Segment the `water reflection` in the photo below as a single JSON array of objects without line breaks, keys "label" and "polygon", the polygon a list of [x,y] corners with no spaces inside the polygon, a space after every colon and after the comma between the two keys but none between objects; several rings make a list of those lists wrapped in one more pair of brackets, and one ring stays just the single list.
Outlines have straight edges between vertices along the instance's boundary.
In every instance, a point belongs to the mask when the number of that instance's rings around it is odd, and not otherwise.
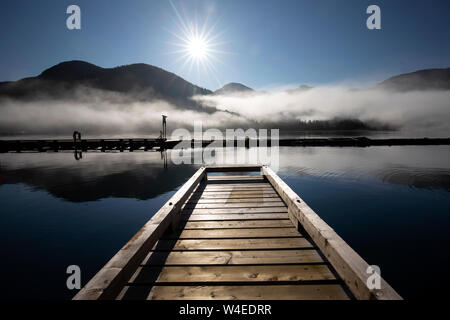
[{"label": "water reflection", "polygon": [[[76,155],[72,153],[44,153],[0,154],[0,224],[3,228],[0,234],[0,241],[6,245],[2,248],[0,273],[12,275],[3,281],[7,289],[0,293],[0,298],[71,298],[75,293],[66,289],[65,268],[71,264],[81,265],[85,282],[96,273],[153,215],[195,171],[200,165],[172,165],[170,151],[166,153],[154,152],[95,153],[89,152]],[[369,263],[379,265],[386,280],[405,298],[422,298],[430,292],[446,294],[447,288],[442,281],[446,276],[446,266],[450,263],[448,254],[450,219],[450,177],[450,146],[405,146],[401,147],[340,148],[280,148],[279,175],[333,228]],[[217,148],[216,153],[223,156],[231,151]],[[28,270],[39,270],[38,278]]]},{"label": "water reflection", "polygon": [[[170,160],[170,152],[96,153],[83,153],[76,149],[72,156],[68,153],[12,154],[0,154],[2,184],[26,184],[36,190],[44,190],[56,197],[75,202],[92,201],[110,197],[124,198],[149,199],[177,188],[193,174],[198,167],[193,165],[173,165]],[[324,179],[335,179],[355,181],[374,178],[387,183],[405,185],[417,188],[450,190],[450,165],[447,160],[450,156],[450,147],[420,146],[416,147],[329,148],[280,148],[280,174],[293,177],[312,176]],[[216,149],[217,153],[226,158],[227,149]]]},{"label": "water reflection", "polygon": [[77,161],[82,159],[82,150],[79,150],[75,149],[74,152],[74,157],[76,161],[77,159]]},{"label": "water reflection", "polygon": [[30,186],[35,190],[44,190],[59,198],[74,202],[92,201],[110,197],[121,198],[131,198],[146,200],[176,189],[186,181],[195,171],[197,167],[186,165],[177,166],[169,164],[166,152],[103,153],[85,153],[77,152],[73,153],[13,154],[0,155],[2,184],[17,184],[22,183]]},{"label": "water reflection", "polygon": [[280,173],[286,176],[311,176],[326,179],[357,181],[368,179],[376,179],[387,183],[404,185],[416,188],[450,190],[450,164],[448,160],[450,156],[450,146],[403,146],[401,147],[340,148],[281,148],[280,162]]}]

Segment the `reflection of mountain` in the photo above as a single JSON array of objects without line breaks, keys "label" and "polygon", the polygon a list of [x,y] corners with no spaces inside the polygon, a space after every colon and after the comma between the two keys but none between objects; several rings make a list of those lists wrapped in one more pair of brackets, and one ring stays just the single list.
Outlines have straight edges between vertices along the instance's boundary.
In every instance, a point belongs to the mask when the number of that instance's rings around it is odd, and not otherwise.
[{"label": "reflection of mountain", "polygon": [[[44,190],[56,197],[75,202],[93,201],[108,197],[125,198],[134,198],[142,200],[150,199],[180,187],[195,172],[196,168],[184,165],[170,165],[165,171],[162,159],[143,162],[137,161],[121,161],[109,163],[103,163],[99,160],[83,166],[83,160],[77,162],[69,158],[65,162],[60,162],[56,159],[48,158],[51,163],[41,162],[37,165],[16,167],[8,165],[8,161],[2,163],[1,174],[2,184],[13,184],[22,183],[28,185],[37,190]],[[114,156],[106,153],[106,157]],[[83,156],[87,158],[89,154]]]}]

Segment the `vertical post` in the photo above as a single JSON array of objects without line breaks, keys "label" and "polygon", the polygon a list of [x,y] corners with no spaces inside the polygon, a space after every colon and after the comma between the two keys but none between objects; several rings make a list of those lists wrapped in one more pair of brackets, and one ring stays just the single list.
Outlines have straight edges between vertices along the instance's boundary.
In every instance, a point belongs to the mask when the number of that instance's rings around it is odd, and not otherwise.
[{"label": "vertical post", "polygon": [[165,141],[166,139],[166,128],[167,120],[166,122],[167,117],[166,115],[162,115],[162,137]]},{"label": "vertical post", "polygon": [[81,143],[81,133],[77,131],[74,131],[73,134],[73,140],[74,148],[76,151],[77,147],[77,144],[80,143]]}]

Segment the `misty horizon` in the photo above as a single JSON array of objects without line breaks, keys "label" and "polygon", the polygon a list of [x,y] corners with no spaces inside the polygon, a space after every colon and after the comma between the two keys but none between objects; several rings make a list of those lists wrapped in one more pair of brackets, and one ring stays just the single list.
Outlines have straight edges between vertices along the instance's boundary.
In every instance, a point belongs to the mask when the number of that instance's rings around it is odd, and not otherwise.
[{"label": "misty horizon", "polygon": [[[360,130],[391,130],[403,132],[417,132],[417,136],[448,137],[450,133],[448,100],[450,102],[450,90],[424,88],[419,90],[414,87],[407,91],[398,89],[387,80],[375,86],[356,89],[350,86],[336,85],[276,89],[271,91],[256,91],[248,88],[243,91],[221,91],[173,100],[169,95],[167,99],[153,90],[139,90],[135,88],[125,92],[112,91],[93,86],[89,83],[67,82],[71,86],[64,85],[55,97],[44,86],[49,86],[44,80],[37,78],[32,86],[39,88],[42,81],[45,90],[34,93],[25,87],[31,93],[24,98],[5,95],[0,97],[0,107],[2,114],[0,121],[0,135],[66,135],[77,129],[88,135],[119,135],[123,134],[158,135],[160,130],[161,114],[169,115],[169,133],[178,128],[192,129],[194,121],[202,121],[204,129],[213,128],[223,129],[230,128],[277,128],[285,132],[301,130],[301,124],[310,130],[315,130],[314,122],[331,125],[330,129],[343,130],[334,128],[332,124],[341,121],[361,122]],[[192,106],[183,105],[183,101],[192,101]]]}]

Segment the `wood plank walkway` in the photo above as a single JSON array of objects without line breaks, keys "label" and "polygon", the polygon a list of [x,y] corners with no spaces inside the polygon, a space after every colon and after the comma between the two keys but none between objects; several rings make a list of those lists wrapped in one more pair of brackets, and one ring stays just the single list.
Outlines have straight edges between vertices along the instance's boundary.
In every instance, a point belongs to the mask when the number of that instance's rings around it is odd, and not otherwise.
[{"label": "wood plank walkway", "polygon": [[[310,241],[300,234],[289,219],[286,206],[270,183],[261,176],[210,176],[207,182],[201,183],[185,204],[181,212],[183,221],[181,228],[172,233],[162,237],[143,261],[118,298],[131,299],[243,299],[262,298],[283,299],[349,299],[342,281],[338,279]],[[229,199],[239,199],[242,201],[227,203]]]},{"label": "wood plank walkway", "polygon": [[[80,299],[102,298],[115,299],[156,299],[167,300],[190,299],[259,299],[273,299],[340,300],[368,298],[351,286],[355,279],[346,279],[346,273],[339,270],[342,262],[330,264],[330,256],[335,263],[334,253],[322,251],[304,228],[300,226],[290,205],[285,200],[289,190],[280,190],[280,184],[274,184],[277,176],[258,175],[209,176],[193,177],[194,181],[190,187],[188,182],[183,188],[181,198],[167,204],[175,207],[180,199],[177,216],[165,230],[160,231],[147,250],[136,251],[126,264],[122,262],[128,252],[135,244],[133,239],[124,247],[75,298]],[[100,288],[102,280],[110,285],[117,283],[112,293],[102,297],[107,288]],[[387,284],[387,298],[400,298]],[[128,268],[129,270],[114,278],[110,274]],[[134,238],[146,232],[146,226]],[[161,219],[156,222],[162,225],[165,220]],[[133,259],[133,268],[128,267]]]}]

